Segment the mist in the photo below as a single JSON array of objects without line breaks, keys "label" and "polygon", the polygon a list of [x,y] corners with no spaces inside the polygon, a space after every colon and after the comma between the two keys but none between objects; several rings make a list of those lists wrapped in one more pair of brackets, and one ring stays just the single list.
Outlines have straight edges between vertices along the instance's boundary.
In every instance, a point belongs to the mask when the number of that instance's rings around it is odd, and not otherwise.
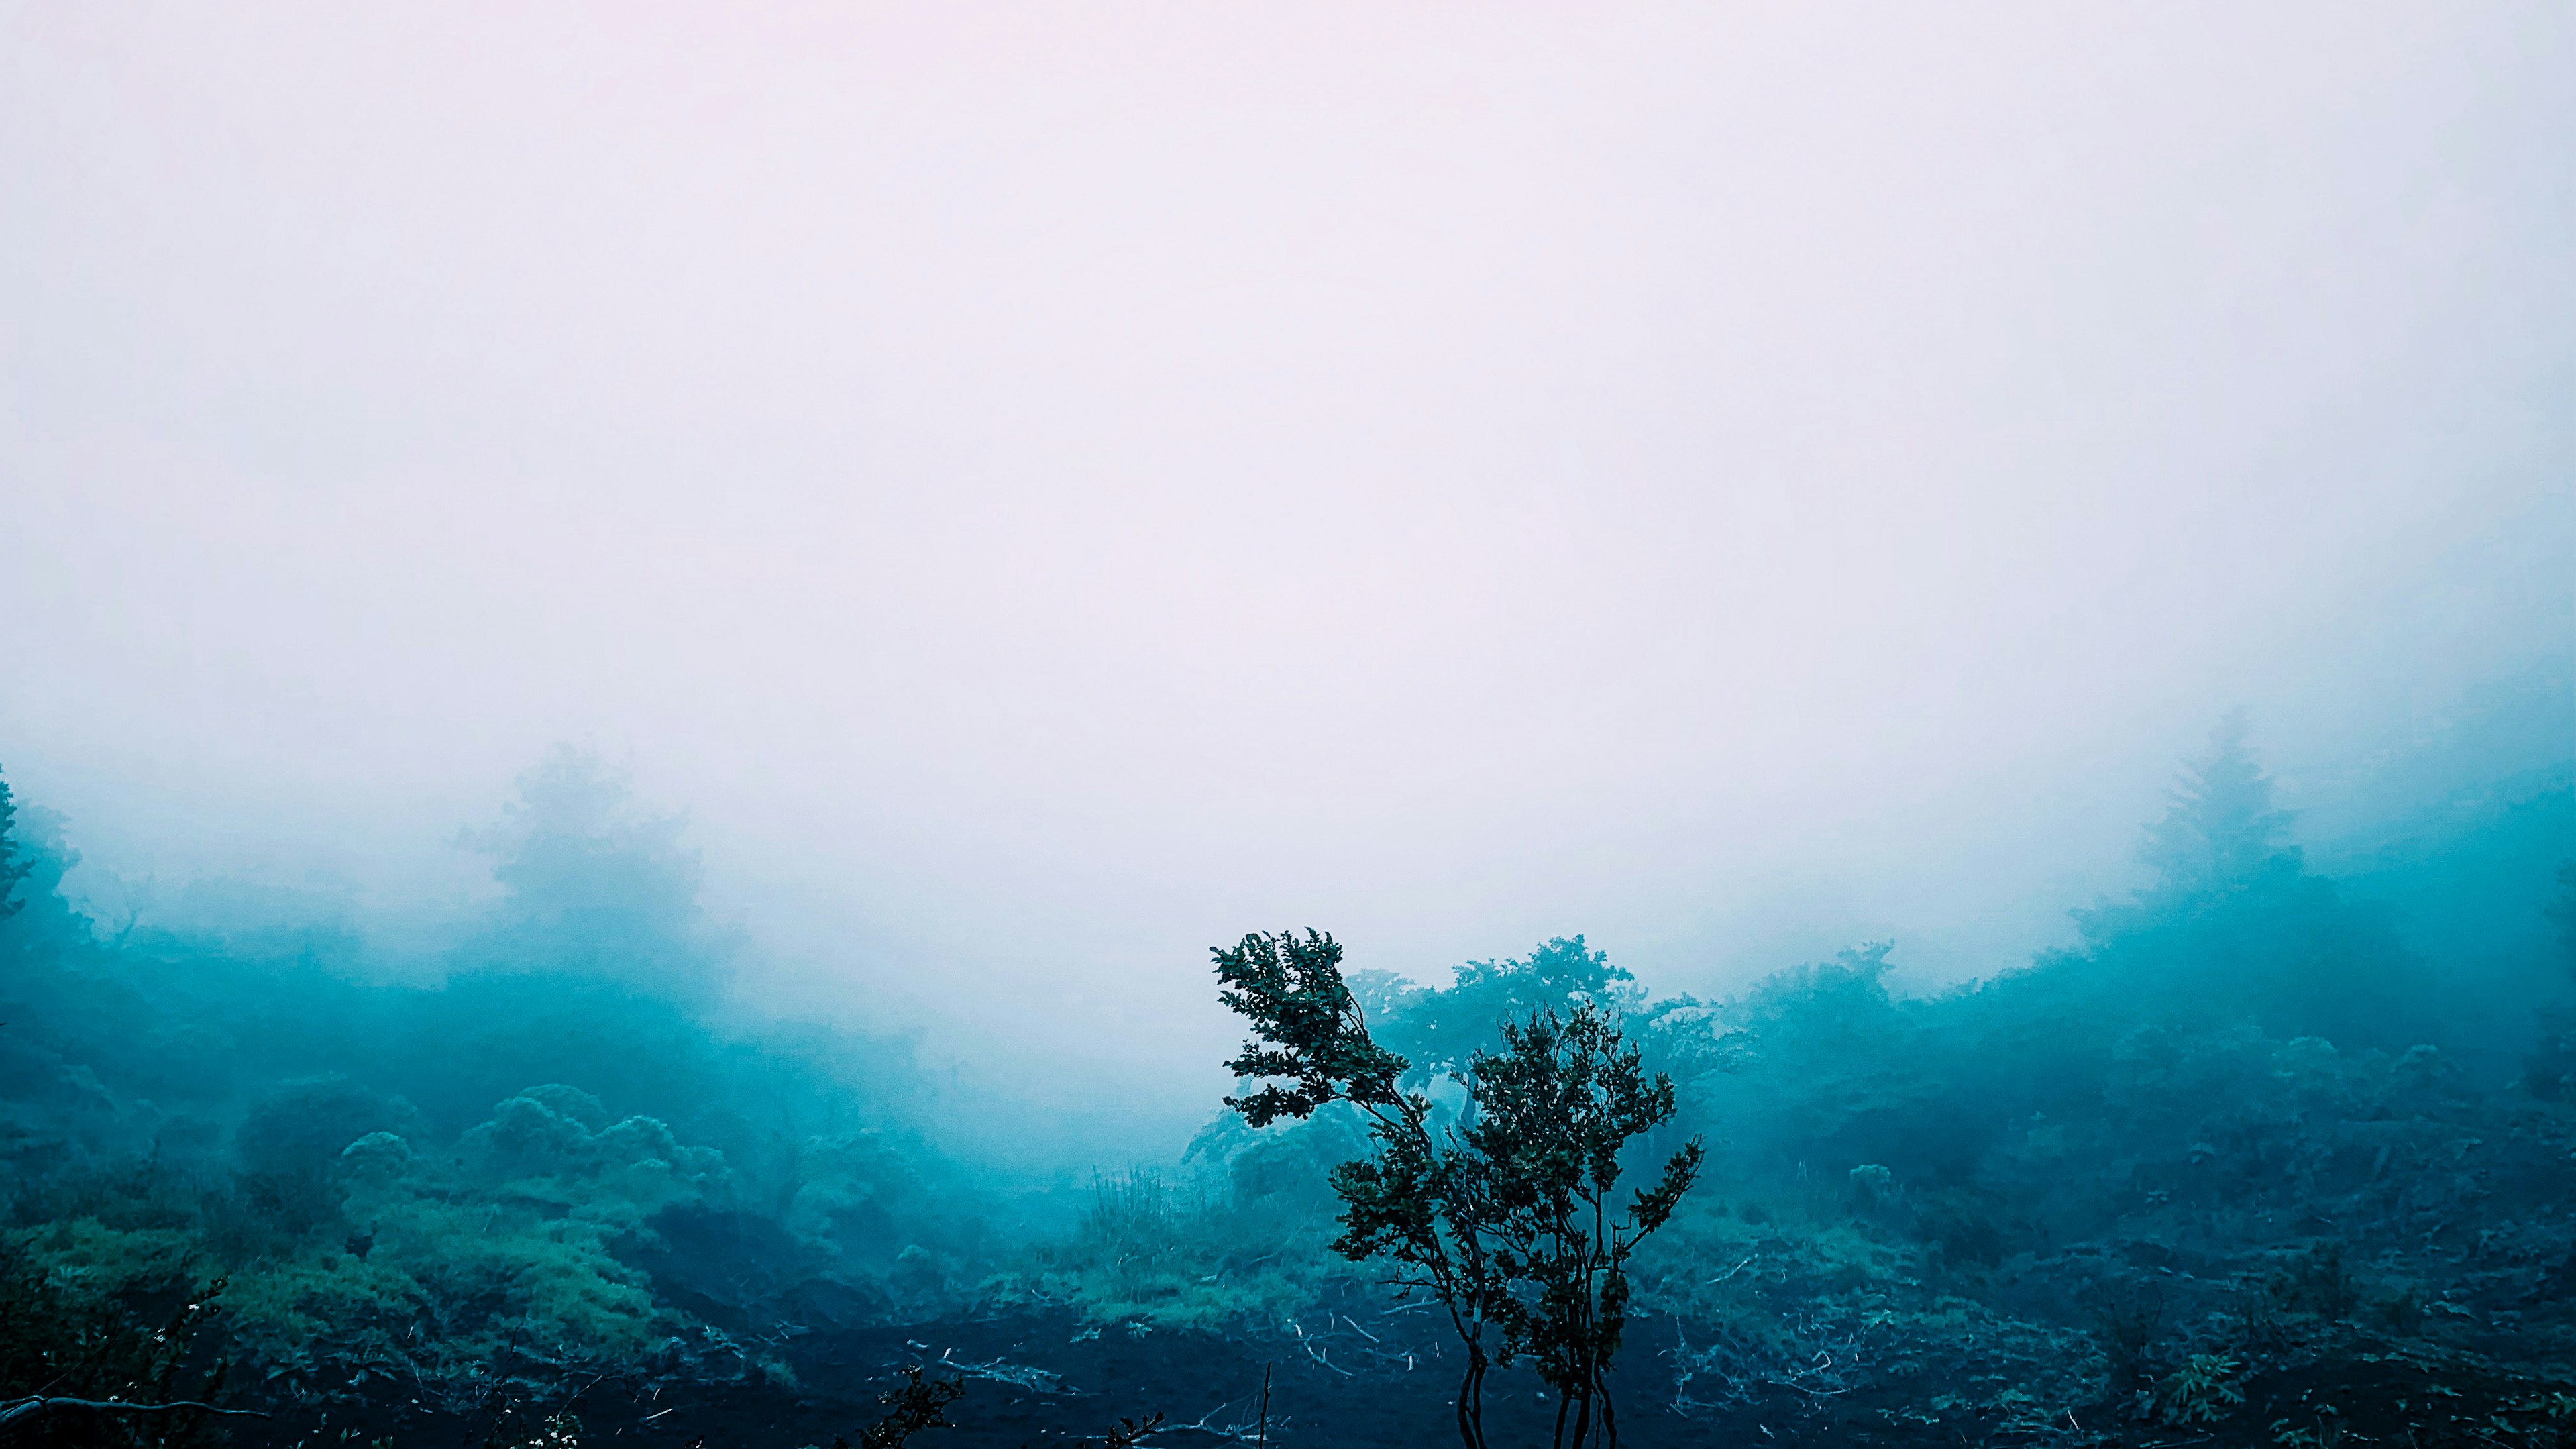
[{"label": "mist", "polygon": [[[2492,1090],[2518,1080],[2562,982],[2545,916],[2576,762],[2576,20],[2560,7],[1768,8],[1465,8],[462,7],[414,13],[282,4],[164,10],[0,6],[0,765],[79,949],[303,967],[359,1002],[553,978],[611,992],[816,1121],[867,1120],[1003,1197],[1149,1163],[1176,1171],[1228,1089],[1243,1024],[1216,999],[1207,952],[1253,931],[1318,926],[1408,990],[1577,938],[1659,998],[1741,1002],[1853,949],[1902,1001],[1933,1001],[2068,955],[2121,960],[2104,903],[2172,887],[2138,846],[2220,721],[2239,718],[2301,861],[2438,984],[2444,1048]],[[598,1123],[675,1110],[508,1055],[445,1098],[387,1079],[435,1137],[540,1079],[597,1095]],[[222,1132],[250,1131],[250,1077],[200,1103]],[[282,1076],[353,1069],[321,1046]]]},{"label": "mist", "polygon": [[2247,705],[2288,768],[2330,775],[2427,730],[2475,682],[2567,654],[2570,287],[2565,18],[2543,9],[2324,25],[2198,10],[2135,18],[1627,14],[1614,20],[1202,16],[359,16],[320,8],[159,18],[26,10],[12,21],[6,107],[7,687],[0,737],[25,788],[76,818],[89,871],[167,881],[264,872],[419,911],[474,888],[449,840],[554,740],[594,741],[695,824],[716,892],[814,999],[845,993],[926,1023],[1155,1089],[1204,1086],[1217,1023],[1196,952],[1239,920],[1334,920],[1396,969],[1422,970],[1580,927],[1696,988],[1883,933],[1928,980],[1973,975],[2059,937],[2065,902],[2123,879],[2128,832],[2210,717]]}]

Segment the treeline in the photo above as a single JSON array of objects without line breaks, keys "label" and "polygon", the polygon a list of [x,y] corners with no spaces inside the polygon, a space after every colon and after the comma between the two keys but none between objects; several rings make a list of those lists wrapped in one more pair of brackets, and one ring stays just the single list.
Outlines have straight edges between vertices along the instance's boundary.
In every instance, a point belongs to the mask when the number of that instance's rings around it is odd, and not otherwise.
[{"label": "treeline", "polygon": [[[2418,944],[2401,915],[2312,871],[2235,724],[2193,761],[2143,843],[2144,887],[2077,912],[2081,944],[1927,998],[1891,993],[1886,943],[1781,973],[1726,1001],[1655,996],[1579,937],[1547,942],[1521,959],[1470,963],[1437,988],[1361,971],[1349,976],[1372,1042],[1407,1061],[1407,1077],[1470,1121],[1474,1078],[1442,1084],[1496,1044],[1497,1024],[1595,1005],[1617,1014],[1647,1067],[1679,1082],[1678,1110],[1631,1146],[1629,1167],[1644,1170],[1686,1141],[1708,1144],[1700,1187],[1637,1259],[1639,1317],[1672,1326],[1628,1358],[1627,1389],[1672,1419],[1812,1442],[2140,1442],[2219,1430],[2268,1442],[2561,1442],[2576,1426],[2576,1077],[2568,1004],[2576,978],[2576,823],[2564,772],[2451,817],[2454,837],[2417,855],[2438,881],[2461,856],[2501,867],[2466,887],[2499,918],[2471,918],[2477,939]],[[1363,1113],[1337,1104],[1284,1131],[1220,1116],[1195,1149],[1230,1177],[1197,1236],[1164,1225],[1095,1256],[1118,1311],[1186,1317],[1241,1310],[1214,1285],[1242,1283],[1257,1258],[1244,1225],[1297,1222],[1315,1255],[1332,1236],[1329,1166],[1370,1152]]]},{"label": "treeline", "polygon": [[[1633,1262],[1635,1327],[1614,1375],[1626,1438],[1746,1433],[1807,1442],[2143,1442],[2189,1429],[2283,1444],[2366,1438],[2543,1443],[2575,1424],[2576,1058],[2576,794],[2563,767],[2469,798],[2402,852],[2379,852],[2367,897],[2311,867],[2239,732],[2222,729],[2145,835],[2143,888],[2078,912],[2079,945],[1929,997],[1888,989],[1899,947],[1870,943],[1716,1001],[1655,993],[1578,936],[1426,984],[1359,970],[1349,980],[1371,1034],[1452,1125],[1475,1093],[1454,1078],[1534,1011],[1595,1009],[1675,1088],[1672,1110],[1637,1132],[1634,1165],[1706,1145],[1695,1187]],[[394,1402],[459,1417],[509,1403],[529,1443],[550,1420],[536,1409],[605,1373],[642,1395],[680,1384],[805,1395],[824,1373],[891,1371],[913,1324],[1071,1322],[1047,1352],[1225,1365],[1280,1359],[1331,1376],[1337,1402],[1396,1410],[1439,1343],[1329,1244],[1347,1228],[1329,1173],[1370,1151],[1365,1119],[1342,1102],[1261,1128],[1220,1110],[1176,1168],[1103,1176],[1071,1232],[1002,1233],[991,1196],[909,1134],[913,1067],[899,1043],[732,1015],[722,1003],[736,945],[698,912],[695,858],[584,755],[552,755],[484,833],[500,897],[415,985],[366,984],[361,937],[346,925],[218,937],[93,925],[61,893],[71,850],[38,811],[0,814],[0,1210],[0,1395],[151,1393],[292,1408]],[[139,1443],[220,1430],[214,1420],[121,1418],[41,1429]],[[1068,1371],[1036,1349],[975,1372],[1041,1396]],[[854,1364],[815,1345],[877,1328],[894,1357]]]},{"label": "treeline", "polygon": [[[137,928],[103,934],[60,893],[74,854],[33,810],[0,817],[12,891],[0,938],[0,1163],[10,1271],[159,1310],[217,1281],[222,1351],[255,1365],[265,1394],[314,1400],[383,1380],[453,1405],[490,1397],[493,1368],[553,1385],[571,1364],[641,1366],[660,1376],[754,1380],[787,1372],[771,1338],[782,1323],[898,1316],[944,1288],[950,1266],[984,1252],[970,1193],[907,1132],[911,1062],[900,1042],[728,1014],[721,989],[734,946],[697,909],[697,866],[669,822],[642,814],[592,755],[564,749],[529,774],[503,820],[470,839],[492,857],[501,900],[447,949],[421,985],[367,983],[360,938],[344,922],[217,938]],[[0,1397],[35,1390],[54,1370],[10,1369]]]}]

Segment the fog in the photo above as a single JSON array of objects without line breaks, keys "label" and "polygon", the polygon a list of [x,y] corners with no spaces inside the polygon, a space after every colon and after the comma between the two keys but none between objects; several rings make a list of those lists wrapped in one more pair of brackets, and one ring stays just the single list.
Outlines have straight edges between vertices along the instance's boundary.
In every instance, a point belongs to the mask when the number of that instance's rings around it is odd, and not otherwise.
[{"label": "fog", "polygon": [[63,889],[100,920],[199,928],[219,880],[294,914],[352,920],[400,975],[496,898],[487,860],[456,845],[559,740],[593,747],[703,855],[710,911],[740,932],[733,991],[759,1009],[917,1038],[956,1092],[1028,1097],[1033,1117],[952,1129],[987,1152],[1076,1163],[1169,1155],[1208,1112],[1239,1029],[1214,1002],[1205,949],[1255,928],[1325,926],[1363,963],[1421,979],[1578,931],[1662,990],[1719,993],[1864,940],[1894,939],[1894,979],[1919,990],[2007,969],[2075,936],[2065,911],[2137,883],[2136,832],[2216,718],[2241,706],[2317,859],[2469,781],[2389,773],[2477,719],[2489,774],[2565,758],[2576,629],[2575,19],[2561,6],[2022,8],[1094,8],[266,7],[0,9],[0,764],[83,853]]}]

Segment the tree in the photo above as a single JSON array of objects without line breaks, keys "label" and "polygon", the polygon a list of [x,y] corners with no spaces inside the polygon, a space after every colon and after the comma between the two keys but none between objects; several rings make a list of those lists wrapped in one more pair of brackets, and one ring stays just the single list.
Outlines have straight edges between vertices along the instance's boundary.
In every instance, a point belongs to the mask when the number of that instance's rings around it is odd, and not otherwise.
[{"label": "tree", "polygon": [[0,920],[6,920],[24,908],[25,901],[16,897],[17,888],[34,868],[34,861],[21,857],[21,847],[14,830],[17,809],[10,788],[4,779],[0,779]]},{"label": "tree", "polygon": [[1306,935],[1250,933],[1233,949],[1212,948],[1224,1004],[1252,1022],[1257,1038],[1227,1065],[1241,1079],[1287,1078],[1225,1101],[1257,1129],[1284,1118],[1304,1120],[1329,1101],[1349,1101],[1369,1118],[1376,1154],[1332,1169],[1331,1184],[1347,1206],[1334,1249],[1357,1262],[1384,1256],[1397,1266],[1393,1283],[1430,1294],[1446,1310],[1467,1357],[1456,1404],[1456,1424],[1466,1449],[1482,1449],[1481,1385],[1492,1361],[1485,1338],[1505,1288],[1490,1251],[1493,1212],[1477,1162],[1435,1140],[1429,1126],[1433,1106],[1425,1094],[1398,1085],[1409,1063],[1377,1045],[1339,968],[1343,951],[1333,939],[1309,929]]},{"label": "tree", "polygon": [[704,870],[696,853],[682,843],[683,820],[648,813],[637,804],[627,776],[604,761],[595,749],[557,744],[517,780],[517,797],[492,827],[461,832],[458,843],[493,858],[493,880],[507,891],[483,934],[463,948],[461,965],[519,970],[537,968],[681,995],[705,991],[718,982],[731,940],[707,929],[698,898]]},{"label": "tree", "polygon": [[2407,946],[2386,906],[2347,897],[2334,882],[2308,870],[2300,849],[2285,840],[2293,815],[2274,805],[2273,783],[2254,760],[2241,711],[2219,721],[2204,751],[2190,759],[2163,815],[2146,829],[2138,856],[2156,878],[2125,901],[2106,901],[2073,913],[2085,940],[2091,969],[2081,974],[2103,1026],[2144,1016],[2167,1022],[2249,1021],[2278,1038],[2321,1037],[2345,1048],[2378,1047],[2396,1052],[2434,1037],[2454,1015],[2422,958]]},{"label": "tree", "polygon": [[1311,928],[1305,935],[1254,933],[1231,949],[1212,948],[1225,1005],[1249,1019],[1256,1036],[1229,1065],[1238,1077],[1264,1084],[1226,1102],[1258,1129],[1284,1117],[1301,1120],[1331,1101],[1347,1101],[1367,1116],[1375,1152],[1334,1168],[1330,1182],[1345,1206],[1334,1249],[1354,1261],[1381,1259],[1393,1264],[1392,1285],[1439,1301],[1466,1351],[1455,1420],[1466,1449],[1482,1449],[1481,1388],[1489,1369],[1527,1354],[1559,1397],[1557,1444],[1617,1443],[1606,1375],[1623,1333],[1630,1288],[1625,1265],[1641,1240],[1663,1225],[1697,1176],[1703,1151],[1695,1138],[1667,1161],[1656,1183],[1619,1210],[1612,1203],[1627,1142],[1674,1115],[1673,1084],[1661,1073],[1648,1079],[1610,1010],[1594,1001],[1540,1007],[1505,1027],[1501,1053],[1478,1050],[1453,1077],[1468,1093],[1466,1123],[1439,1122],[1430,1097],[1406,1083],[1407,1059],[1378,1045],[1341,971],[1342,947]]},{"label": "tree", "polygon": [[1656,1185],[1636,1193],[1624,1215],[1612,1203],[1625,1144],[1674,1116],[1674,1088],[1668,1076],[1645,1076],[1638,1048],[1623,1041],[1618,1021],[1588,1000],[1563,1017],[1552,1006],[1504,1027],[1504,1051],[1476,1055],[1468,1078],[1478,1114],[1461,1133],[1469,1153],[1487,1164],[1502,1246],[1495,1255],[1503,1279],[1532,1291],[1506,1295],[1500,1304],[1506,1356],[1526,1351],[1559,1398],[1556,1442],[1583,1445],[1596,1422],[1603,1441],[1617,1444],[1607,1373],[1624,1334],[1630,1291],[1626,1264],[1642,1240],[1664,1224],[1692,1185],[1702,1161],[1702,1143],[1695,1137],[1666,1161]]},{"label": "tree", "polygon": [[1386,972],[1356,972],[1351,985],[1372,1018],[1373,1036],[1410,1060],[1412,1082],[1462,1070],[1474,1053],[1492,1043],[1498,1024],[1551,1008],[1565,1009],[1587,1002],[1626,1013],[1642,1006],[1642,993],[1630,972],[1609,962],[1606,952],[1593,951],[1580,935],[1546,940],[1523,958],[1465,962],[1456,968],[1451,986],[1435,989],[1412,987]]},{"label": "tree", "polygon": [[2156,871],[2163,887],[2181,891],[2202,891],[2247,882],[2286,862],[2296,870],[2300,852],[2281,843],[2293,816],[2274,807],[2271,780],[2256,763],[2247,742],[2248,726],[2244,712],[2231,710],[2213,729],[2206,751],[2187,762],[2185,774],[2164,817],[2149,827],[2139,858]]}]

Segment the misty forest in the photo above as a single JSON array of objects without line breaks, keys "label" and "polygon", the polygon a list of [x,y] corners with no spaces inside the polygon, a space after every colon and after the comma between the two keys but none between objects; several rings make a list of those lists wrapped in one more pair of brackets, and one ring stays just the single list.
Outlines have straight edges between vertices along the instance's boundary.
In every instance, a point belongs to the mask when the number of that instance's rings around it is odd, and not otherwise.
[{"label": "misty forest", "polygon": [[2576,1421],[2576,797],[2570,764],[2480,777],[2483,719],[2471,714],[2390,777],[2439,787],[2313,864],[2240,720],[2221,723],[2142,832],[2135,892],[2074,906],[2081,941],[1931,995],[1891,990],[1892,943],[1865,940],[1716,1000],[1661,992],[1573,933],[1424,982],[1368,967],[1366,946],[1291,922],[1212,945],[1209,984],[1245,1028],[1238,1082],[1178,1162],[1010,1187],[930,1145],[905,1041],[747,1013],[727,1001],[728,935],[701,914],[691,848],[589,751],[557,748],[464,844],[488,857],[500,904],[455,927],[429,978],[386,980],[359,919],[185,933],[83,913],[60,892],[78,836],[39,800],[9,800],[0,1043],[7,1225],[0,1256],[0,1388],[23,1421],[27,1444],[583,1444],[1210,1443],[2565,1444]]},{"label": "misty forest", "polygon": [[1461,4],[1443,0],[350,4],[343,0],[0,0],[0,1449],[2305,1449],[2576,1449],[2576,16],[2571,0]]}]

